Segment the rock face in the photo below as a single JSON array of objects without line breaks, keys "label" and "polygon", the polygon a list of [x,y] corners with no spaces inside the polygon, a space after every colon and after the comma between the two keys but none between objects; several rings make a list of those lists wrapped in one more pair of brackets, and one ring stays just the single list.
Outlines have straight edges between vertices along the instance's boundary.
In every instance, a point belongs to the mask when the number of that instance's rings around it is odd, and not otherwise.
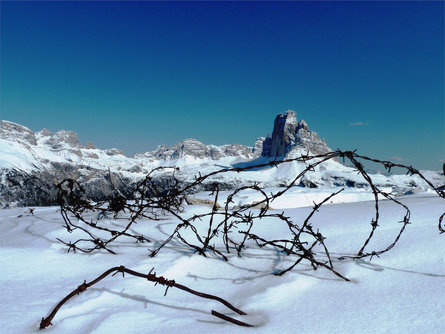
[{"label": "rock face", "polygon": [[17,142],[27,145],[36,145],[36,138],[34,133],[29,129],[21,125],[12,122],[6,121],[0,121],[0,138]]},{"label": "rock face", "polygon": [[53,206],[58,204],[56,200],[57,194],[57,188],[54,186],[66,178],[74,178],[81,184],[85,186],[86,196],[91,199],[97,201],[104,200],[116,193],[116,189],[123,194],[129,194],[134,185],[134,180],[123,177],[115,173],[108,174],[100,170],[90,170],[86,172],[68,164],[60,165],[54,164],[54,169],[28,173],[16,169],[8,170],[0,170],[0,176],[2,181],[0,184],[0,208],[27,206]]},{"label": "rock face", "polygon": [[65,148],[67,147],[73,149],[81,148],[83,147],[78,138],[77,134],[72,131],[63,130],[53,133],[47,129],[44,129],[36,133],[37,142],[42,145],[46,145],[55,150]]},{"label": "rock face", "polygon": [[261,156],[268,157],[283,157],[296,148],[300,148],[313,154],[322,154],[332,152],[324,140],[319,137],[317,133],[309,130],[307,123],[303,120],[297,121],[297,117],[295,111],[289,110],[283,114],[279,114],[275,119],[272,135],[267,136],[263,143],[262,152]]},{"label": "rock face", "polygon": [[262,155],[263,145],[264,142],[266,138],[264,137],[259,137],[255,142],[253,149],[253,151],[254,157],[258,157]]}]

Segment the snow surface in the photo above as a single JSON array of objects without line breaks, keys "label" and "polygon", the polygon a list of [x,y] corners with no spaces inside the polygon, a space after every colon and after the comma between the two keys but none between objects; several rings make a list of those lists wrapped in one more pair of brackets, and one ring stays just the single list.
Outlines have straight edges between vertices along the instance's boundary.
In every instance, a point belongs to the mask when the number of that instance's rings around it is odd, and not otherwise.
[{"label": "snow surface", "polygon": [[[322,201],[333,193],[342,190],[340,194],[333,197],[328,201],[326,205],[337,203],[344,203],[374,200],[374,195],[370,189],[366,188],[358,188],[360,189],[338,187],[334,188],[325,188],[309,189],[302,187],[290,187],[284,196],[279,196],[270,202],[270,209],[283,209],[312,206]],[[230,208],[248,205],[264,200],[263,195],[257,191],[250,189],[242,191],[232,198],[233,203],[228,207]],[[224,206],[228,197],[234,191],[220,191],[218,197],[218,204]],[[188,196],[196,198],[213,201],[214,195],[204,192]],[[274,187],[269,188],[264,188],[265,193],[269,195],[278,193],[283,188]],[[392,186],[385,188],[380,188],[383,192],[392,193]],[[434,192],[430,190],[424,194],[433,194]],[[378,195],[378,199],[383,199],[383,195]]]},{"label": "snow surface", "polygon": [[[356,260],[338,258],[357,253],[369,233],[374,203],[366,200],[363,190],[338,194],[337,203],[323,206],[310,221],[327,237],[326,244],[333,256],[336,269],[352,281],[347,283],[325,269],[313,270],[308,263],[302,263],[280,278],[271,274],[278,269],[283,269],[293,263],[292,259],[272,248],[260,249],[252,245],[241,259],[231,253],[229,263],[214,257],[205,258],[196,254],[175,239],[154,258],[147,257],[154,243],[144,244],[122,239],[113,248],[119,255],[112,255],[105,252],[92,254],[70,253],[55,238],[76,241],[76,235],[66,233],[57,207],[38,207],[31,216],[24,207],[0,210],[0,265],[2,269],[0,295],[1,333],[12,333],[234,333],[445,333],[445,268],[444,235],[440,235],[437,228],[438,217],[445,211],[445,201],[432,194],[424,193],[398,198],[412,210],[410,224],[395,247],[379,258]],[[121,265],[146,273],[154,266],[157,273],[196,290],[220,296],[246,312],[248,316],[240,316],[215,301],[203,299],[174,288],[164,297],[164,288],[136,277],[116,275],[105,279],[65,304],[53,320],[54,326],[38,331],[41,318],[46,317],[57,303],[85,280],[90,281],[111,267]],[[380,226],[368,250],[385,248],[398,233],[403,212],[391,202],[382,201]],[[274,205],[298,223],[312,210],[296,199],[304,195],[317,200],[321,191],[309,192],[304,193],[292,192],[283,195],[282,205]],[[171,217],[162,221],[140,221],[135,228],[157,243],[162,242],[177,224]],[[256,232],[273,238],[287,232],[287,227],[269,219],[255,224]],[[238,327],[210,315],[212,309],[254,325],[253,329]],[[185,215],[191,215],[208,210],[205,206],[191,205],[185,207]],[[244,192],[238,200],[247,202],[256,200]],[[207,193],[195,195],[205,198]]]}]

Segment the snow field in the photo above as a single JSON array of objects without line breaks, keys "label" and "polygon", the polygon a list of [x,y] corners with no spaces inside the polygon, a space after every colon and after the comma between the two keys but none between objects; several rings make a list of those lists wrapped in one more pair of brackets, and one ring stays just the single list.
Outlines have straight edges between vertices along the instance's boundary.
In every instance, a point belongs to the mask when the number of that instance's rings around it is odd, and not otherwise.
[{"label": "snow field", "polygon": [[[0,265],[2,269],[0,299],[2,333],[149,333],[153,332],[174,333],[445,333],[445,273],[444,236],[439,234],[437,227],[438,218],[445,210],[444,200],[430,194],[411,195],[400,199],[411,209],[411,221],[396,246],[378,258],[353,260],[344,256],[356,254],[371,231],[370,221],[374,214],[374,201],[366,201],[366,192],[351,191],[337,196],[339,202],[322,206],[310,221],[324,235],[337,271],[352,281],[345,282],[324,268],[315,271],[305,260],[284,276],[271,275],[277,270],[287,268],[296,260],[270,247],[261,249],[251,243],[241,258],[231,252],[228,263],[209,252],[207,258],[194,253],[175,238],[153,258],[148,257],[149,251],[162,242],[177,224],[170,218],[160,221],[139,221],[134,229],[152,239],[152,243],[141,244],[125,238],[119,239],[112,248],[118,255],[101,252],[90,254],[66,252],[67,247],[56,240],[75,241],[78,235],[66,233],[58,208],[36,208],[33,215],[27,214],[25,208],[0,210]],[[164,297],[165,289],[143,279],[120,274],[105,279],[65,304],[56,315],[52,326],[42,331],[38,330],[39,323],[60,300],[84,281],[91,281],[111,267],[121,265],[146,273],[154,266],[157,273],[193,289],[222,297],[249,314],[241,317],[215,301],[203,299],[174,288]],[[387,201],[380,201],[380,225],[366,251],[380,250],[392,242],[400,229],[404,210]],[[321,191],[300,194],[296,191],[283,196],[281,211],[300,226],[312,209],[297,197],[308,196],[310,203],[320,197]],[[286,224],[268,218],[255,223],[255,233],[271,239],[288,235]],[[212,309],[254,325],[254,329],[238,327],[210,315]],[[185,206],[186,215],[208,212],[210,207],[203,205]],[[238,200],[240,204],[256,201],[255,194],[243,193]],[[208,225],[203,221],[195,225],[205,234]],[[196,197],[205,198],[209,193],[202,193]]]}]

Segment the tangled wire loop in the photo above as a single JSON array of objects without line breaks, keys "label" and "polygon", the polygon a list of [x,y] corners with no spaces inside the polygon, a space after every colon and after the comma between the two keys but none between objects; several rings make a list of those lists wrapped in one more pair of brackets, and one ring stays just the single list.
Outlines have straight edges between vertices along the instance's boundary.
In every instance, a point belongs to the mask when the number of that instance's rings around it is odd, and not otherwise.
[{"label": "tangled wire loop", "polygon": [[[176,176],[177,168],[167,167],[160,167],[153,170],[142,180],[136,184],[133,191],[125,197],[116,188],[113,196],[106,201],[94,202],[86,197],[84,189],[76,180],[66,179],[57,185],[58,189],[57,199],[61,209],[61,213],[68,233],[78,229],[85,235],[74,242],[59,241],[68,246],[68,250],[87,252],[102,250],[115,254],[111,244],[122,236],[134,239],[136,243],[151,242],[149,238],[133,231],[132,227],[140,220],[157,221],[167,216],[177,219],[176,228],[159,246],[151,250],[150,256],[154,256],[175,238],[201,255],[207,256],[210,252],[228,261],[228,254],[233,251],[240,257],[248,246],[272,247],[294,258],[292,266],[274,274],[281,275],[291,270],[305,259],[313,268],[324,267],[343,279],[348,280],[334,269],[333,262],[324,241],[326,239],[318,229],[314,229],[310,221],[319,208],[345,189],[344,188],[332,193],[319,203],[314,203],[312,210],[303,221],[297,224],[284,214],[270,208],[270,203],[284,194],[292,187],[300,184],[304,176],[309,172],[314,172],[318,166],[331,159],[341,159],[352,164],[372,192],[374,200],[374,214],[371,220],[371,231],[361,247],[353,258],[358,258],[378,256],[393,248],[410,222],[410,209],[393,195],[375,185],[372,178],[365,170],[362,161],[377,163],[382,166],[389,172],[395,167],[405,170],[407,175],[416,176],[422,180],[441,197],[445,199],[444,191],[435,186],[413,167],[359,155],[354,151],[338,151],[318,155],[304,155],[294,158],[243,167],[237,167],[218,170],[204,175],[198,174],[192,183],[180,182]],[[276,167],[295,161],[303,163],[305,167],[296,177],[275,193],[267,194],[265,190],[255,183],[238,187],[230,192],[222,206],[218,204],[220,192],[219,184],[210,182],[212,177],[231,172],[238,173],[256,169]],[[401,227],[393,242],[383,249],[367,251],[368,245],[379,225],[379,202],[381,198],[388,199],[403,209],[405,213],[400,221]],[[184,213],[184,206],[188,200],[187,194],[206,187],[211,189],[213,198],[208,212],[186,217]],[[255,222],[264,218],[274,219],[287,225],[288,234],[286,238],[273,240],[253,233]],[[256,192],[262,198],[254,203],[238,206],[234,205],[234,197],[247,190]],[[204,236],[199,233],[195,223],[203,220],[207,221],[207,232]],[[157,173],[169,169],[173,172],[168,179],[156,178]],[[156,283],[170,287],[174,282],[161,277],[156,277]],[[441,233],[445,232],[443,224],[444,213],[439,219],[439,229]],[[106,224],[108,214],[113,214],[114,224]],[[222,247],[215,246],[216,241],[222,243]],[[147,276],[154,279],[155,275],[150,272]],[[183,233],[186,229],[190,231],[187,236]],[[117,223],[124,220],[122,225]],[[97,217],[91,220],[92,215]]]}]

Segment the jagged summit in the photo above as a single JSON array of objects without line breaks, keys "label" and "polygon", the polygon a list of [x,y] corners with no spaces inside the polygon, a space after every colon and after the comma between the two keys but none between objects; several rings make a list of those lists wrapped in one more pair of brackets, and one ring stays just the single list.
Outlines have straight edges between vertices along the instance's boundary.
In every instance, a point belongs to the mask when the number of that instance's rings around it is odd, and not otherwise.
[{"label": "jagged summit", "polygon": [[284,114],[279,113],[275,119],[272,136],[268,135],[264,141],[261,155],[265,157],[283,157],[296,148],[300,148],[307,152],[314,154],[324,154],[332,151],[327,145],[323,138],[321,140],[318,134],[310,130],[307,124],[304,120],[297,121],[297,116],[295,111],[291,110],[287,110]]}]

